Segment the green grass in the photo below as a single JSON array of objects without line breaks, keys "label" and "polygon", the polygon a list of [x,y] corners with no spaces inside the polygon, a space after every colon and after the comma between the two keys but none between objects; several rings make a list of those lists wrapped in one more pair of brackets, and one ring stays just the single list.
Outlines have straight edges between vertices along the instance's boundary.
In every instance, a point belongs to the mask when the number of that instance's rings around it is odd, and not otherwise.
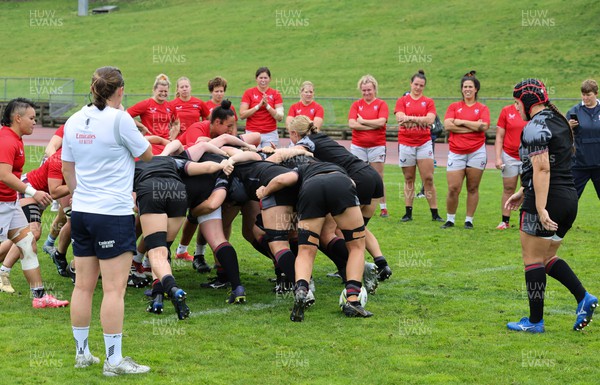
[{"label": "green grass", "polygon": [[[341,284],[325,275],[335,269],[326,257],[318,255],[314,273],[317,287],[317,304],[307,312],[305,323],[293,323],[288,320],[292,299],[277,297],[267,279],[273,276],[271,264],[242,239],[239,231],[235,231],[231,242],[238,250],[243,282],[247,287],[248,303],[242,306],[225,305],[226,292],[198,288],[206,278],[192,271],[189,263],[174,261],[175,277],[188,294],[192,317],[186,321],[177,321],[170,303],[161,317],[146,313],[143,289],[127,289],[124,353],[153,368],[151,373],[142,377],[118,379],[123,384],[156,383],[257,384],[269,383],[344,384],[351,381],[368,384],[535,384],[543,374],[544,384],[593,383],[600,360],[593,352],[599,349],[598,326],[593,324],[582,333],[573,332],[575,300],[559,283],[549,278],[545,318],[548,332],[544,335],[524,335],[507,331],[505,324],[528,314],[517,228],[501,232],[494,229],[500,219],[501,176],[497,170],[486,170],[481,185],[481,195],[473,232],[460,228],[441,230],[438,223],[431,222],[426,200],[415,199],[414,221],[400,225],[404,205],[401,194],[402,176],[398,167],[386,166],[387,197],[391,215],[387,220],[375,216],[370,223],[395,273],[390,280],[381,284],[376,295],[370,296],[367,307],[376,315],[369,319],[346,319],[337,306]],[[78,371],[72,368],[74,350],[68,309],[34,310],[19,264],[15,266],[11,278],[18,295],[0,294],[0,322],[2,326],[3,380],[11,384],[54,384],[107,383],[98,366]],[[596,215],[599,203],[590,185],[580,201],[579,215],[560,252],[592,293],[600,293],[596,278],[599,274],[593,240],[600,230]],[[47,287],[63,298],[69,298],[72,288],[70,280],[58,276],[50,259],[40,252],[40,260]],[[100,288],[95,296],[90,338],[91,351],[103,358],[104,346],[99,322]],[[445,169],[434,170],[441,212],[445,215]],[[27,147],[27,170],[33,167],[38,148]],[[457,224],[464,220],[464,191],[457,215]],[[44,214],[44,240],[53,215],[49,211]],[[518,222],[513,214],[513,226]]]},{"label": "green grass", "polygon": [[[76,1],[40,1],[0,2],[0,24],[16,50],[2,61],[2,76],[23,77],[66,77],[76,79],[76,93],[87,93],[92,70],[103,65],[118,65],[126,76],[126,93],[149,95],[155,76],[164,71],[174,80],[181,76],[190,77],[195,93],[206,94],[206,80],[220,74],[229,80],[228,95],[240,96],[244,90],[255,85],[254,72],[260,66],[269,65],[273,76],[271,85],[290,97],[284,99],[286,107],[297,100],[295,88],[305,79],[315,82],[317,97],[334,96],[360,98],[356,85],[359,77],[369,72],[379,80],[380,96],[395,99],[408,90],[410,76],[422,67],[428,75],[427,96],[460,99],[459,78],[469,70],[476,69],[482,84],[480,97],[511,97],[512,86],[523,78],[535,76],[544,80],[552,97],[579,97],[579,86],[584,78],[599,78],[600,43],[596,37],[597,13],[591,11],[595,3],[590,0],[567,3],[557,0],[527,4],[511,1],[482,1],[475,4],[458,0],[400,3],[356,0],[332,3],[324,0],[279,2],[274,0],[233,2],[212,0],[202,2],[179,0],[90,1],[90,7],[112,3],[121,8],[113,14],[77,17]],[[326,122],[345,123],[350,102],[337,102],[327,111]],[[500,105],[491,106],[494,121],[499,113]],[[282,26],[290,21],[302,21],[301,26]],[[57,23],[61,25],[36,27],[36,23]],[[445,112],[448,101],[438,105],[439,112]],[[570,102],[560,108],[571,107]]]}]

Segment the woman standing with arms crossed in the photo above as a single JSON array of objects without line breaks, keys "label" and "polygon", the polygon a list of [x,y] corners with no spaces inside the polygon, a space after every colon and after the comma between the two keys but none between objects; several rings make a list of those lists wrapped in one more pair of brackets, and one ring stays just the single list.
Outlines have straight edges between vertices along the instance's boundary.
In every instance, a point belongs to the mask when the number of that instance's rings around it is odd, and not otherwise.
[{"label": "woman standing with arms crossed", "polygon": [[323,123],[324,111],[322,106],[314,101],[314,87],[313,83],[309,81],[305,81],[301,86],[300,91],[300,101],[290,106],[286,120],[286,127],[288,128],[293,118],[299,115],[305,115],[312,121],[314,126],[320,130]]},{"label": "woman standing with arms crossed", "polygon": [[72,296],[71,319],[76,346],[76,367],[80,368],[99,363],[99,359],[93,356],[89,350],[88,338],[94,291],[100,272],[102,276],[103,298],[100,313],[106,349],[106,357],[103,374],[107,376],[148,372],[150,368],[136,363],[129,357],[121,357],[121,346],[124,312],[124,297],[133,254],[136,249],[135,223],[132,198],[134,167],[134,156],[148,162],[152,157],[151,146],[138,130],[132,118],[128,114],[118,110],[122,100],[124,83],[120,69],[113,67],[103,67],[96,70],[92,79],[91,91],[94,103],[84,107],[66,122],[63,144],[63,174],[72,195],[72,236],[77,275]]},{"label": "woman standing with arms crossed", "polygon": [[511,330],[534,333],[541,333],[545,331],[543,317],[546,274],[557,280],[571,292],[577,301],[576,319],[573,329],[579,331],[588,325],[598,304],[598,299],[587,292],[566,261],[559,258],[556,254],[563,238],[571,227],[577,215],[578,198],[571,171],[571,159],[573,152],[573,135],[568,123],[559,111],[549,100],[544,84],[536,79],[527,79],[514,86],[513,96],[521,117],[528,122],[522,132],[520,152],[520,157],[523,162],[523,170],[521,178],[522,188],[507,200],[506,207],[515,210],[521,206],[520,217],[520,234],[530,315],[517,322],[511,322],[506,325]]},{"label": "woman standing with arms crossed", "polygon": [[443,221],[438,212],[436,192],[433,180],[434,167],[432,142],[431,137],[431,126],[435,120],[436,112],[434,101],[422,94],[426,84],[426,78],[423,70],[419,70],[411,79],[411,92],[398,99],[395,109],[395,114],[399,124],[398,136],[399,150],[399,164],[402,169],[405,180],[404,188],[406,211],[401,221],[407,222],[412,220],[412,207],[415,194],[414,186],[417,166],[423,182],[424,189],[430,208],[433,221]]},{"label": "woman standing with arms crossed", "polygon": [[477,98],[480,87],[480,82],[475,76],[475,71],[471,71],[461,78],[461,92],[463,96],[463,101],[453,103],[448,107],[445,117],[444,125],[446,130],[450,131],[449,140],[449,150],[447,168],[448,193],[447,198],[447,220],[442,229],[454,227],[455,217],[463,182],[466,176],[467,194],[467,203],[464,229],[473,229],[473,217],[477,207],[479,198],[479,185],[488,160],[485,147],[485,131],[489,128],[490,116],[488,107],[478,102]]},{"label": "woman standing with arms crossed", "polygon": [[284,113],[283,101],[280,93],[276,90],[269,87],[271,76],[270,70],[266,67],[260,67],[256,72],[256,78],[257,86],[246,90],[243,95],[240,107],[240,119],[247,119],[246,128],[246,132],[257,132],[261,134],[261,147],[273,145],[277,146],[279,142],[279,138],[277,128],[277,122],[282,121]]},{"label": "woman standing with arms crossed", "polygon": [[495,165],[497,169],[501,170],[503,181],[503,192],[501,200],[502,219],[496,229],[503,230],[509,228],[510,213],[510,209],[505,208],[506,200],[515,192],[519,175],[521,174],[521,168],[522,164],[519,158],[519,148],[521,140],[521,133],[526,123],[521,117],[513,102],[502,109],[498,119],[495,143]]},{"label": "woman standing with arms crossed", "polygon": [[178,137],[185,133],[188,127],[202,119],[207,119],[209,114],[206,104],[200,99],[192,96],[191,93],[192,89],[190,80],[186,77],[180,77],[176,83],[176,98],[170,102],[170,108],[176,115],[179,120],[179,132],[177,136]]},{"label": "woman standing with arms crossed", "polygon": [[[358,81],[358,88],[362,94],[362,98],[352,104],[349,114],[348,121],[349,126],[352,130],[352,140],[350,152],[373,167],[384,180],[384,167],[386,156],[386,124],[389,112],[387,104],[382,100],[377,98],[378,83],[374,77],[370,75],[365,75]],[[380,202],[381,217],[388,217],[388,213],[385,201],[385,192]]]},{"label": "woman standing with arms crossed", "polygon": [[567,116],[569,120],[569,124],[574,133],[575,145],[576,150],[572,168],[575,186],[579,197],[581,197],[587,183],[591,178],[598,197],[600,200],[600,104],[598,100],[598,85],[595,80],[589,79],[582,82],[581,91],[582,102],[573,107],[568,111]]}]

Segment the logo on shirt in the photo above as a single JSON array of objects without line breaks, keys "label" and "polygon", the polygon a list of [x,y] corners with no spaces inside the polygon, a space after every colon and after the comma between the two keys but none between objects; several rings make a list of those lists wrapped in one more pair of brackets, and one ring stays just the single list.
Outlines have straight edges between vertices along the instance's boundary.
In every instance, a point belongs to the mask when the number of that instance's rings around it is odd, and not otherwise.
[{"label": "logo on shirt", "polygon": [[374,110],[377,111],[378,110],[378,106],[374,106]]},{"label": "logo on shirt", "polygon": [[253,97],[256,101],[257,100],[260,98],[260,95],[254,94],[253,93]]},{"label": "logo on shirt", "polygon": [[405,105],[407,108],[410,107],[411,102],[410,101],[405,104]]},{"label": "logo on shirt", "polygon": [[517,114],[510,114],[509,112],[508,117],[511,121],[512,120],[515,119],[516,115]]},{"label": "logo on shirt", "polygon": [[180,110],[184,107],[182,106],[176,106],[177,111],[178,110]]},{"label": "logo on shirt", "polygon": [[421,106],[424,107],[426,106],[426,102],[422,101],[424,102],[421,102]]},{"label": "logo on shirt", "polygon": [[192,108],[199,108],[199,105],[195,104],[191,105],[194,107]]},{"label": "logo on shirt", "polygon": [[157,109],[158,108],[153,107],[150,107],[149,109],[150,113],[156,113]]},{"label": "logo on shirt", "polygon": [[315,110],[314,112],[314,108],[311,108],[310,111],[311,114],[314,114]]},{"label": "logo on shirt", "polygon": [[297,109],[296,112],[296,114],[301,114],[302,110],[301,109]]},{"label": "logo on shirt", "polygon": [[458,109],[457,112],[460,113],[462,112],[462,107]]},{"label": "logo on shirt", "polygon": [[476,115],[478,115],[480,110],[479,109],[475,109],[474,111]]},{"label": "logo on shirt", "polygon": [[360,111],[362,111],[364,107],[362,106],[360,106],[358,107]]}]

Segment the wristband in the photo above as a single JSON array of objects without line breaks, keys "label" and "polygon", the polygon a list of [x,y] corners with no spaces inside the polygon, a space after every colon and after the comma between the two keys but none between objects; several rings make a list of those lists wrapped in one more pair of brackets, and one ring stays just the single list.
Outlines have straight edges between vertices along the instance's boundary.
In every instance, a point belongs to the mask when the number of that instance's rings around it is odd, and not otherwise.
[{"label": "wristband", "polygon": [[254,110],[257,111],[260,109],[260,105],[258,105],[254,107]]},{"label": "wristband", "polygon": [[31,197],[33,197],[37,191],[37,190],[30,185],[28,185],[25,190],[25,195],[27,195]]},{"label": "wristband", "polygon": [[272,108],[268,103],[266,107],[267,111],[271,111],[272,109]]}]

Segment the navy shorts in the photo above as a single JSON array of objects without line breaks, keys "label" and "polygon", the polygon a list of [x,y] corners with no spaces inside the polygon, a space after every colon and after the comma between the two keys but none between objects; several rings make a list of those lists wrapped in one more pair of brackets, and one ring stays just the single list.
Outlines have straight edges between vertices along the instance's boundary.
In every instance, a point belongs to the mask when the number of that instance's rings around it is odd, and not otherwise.
[{"label": "navy shorts", "polygon": [[77,212],[73,211],[71,218],[72,227],[71,232],[73,251],[74,256],[80,257],[95,256],[99,259],[108,259],[116,257],[126,252],[136,252],[135,215],[118,216]]}]

